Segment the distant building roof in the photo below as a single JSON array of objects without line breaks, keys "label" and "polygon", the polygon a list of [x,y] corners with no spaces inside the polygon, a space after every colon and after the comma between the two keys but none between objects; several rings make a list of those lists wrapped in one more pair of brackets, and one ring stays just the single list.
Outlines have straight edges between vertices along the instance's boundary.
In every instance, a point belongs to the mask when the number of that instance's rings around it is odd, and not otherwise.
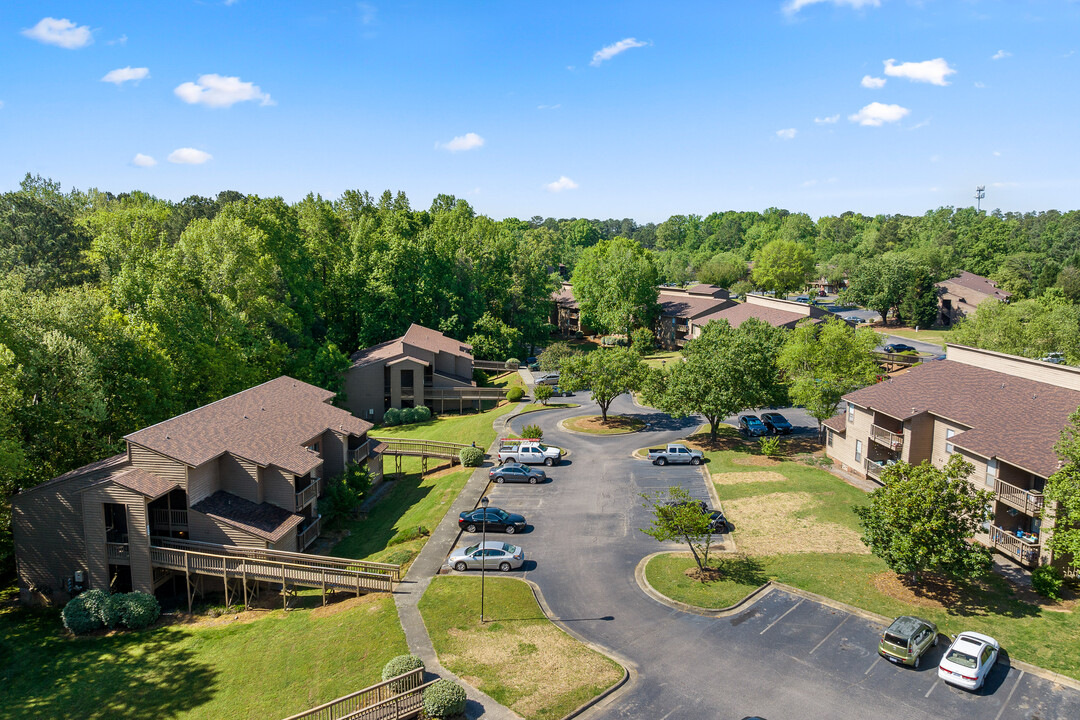
[{"label": "distant building roof", "polygon": [[708,295],[691,295],[683,292],[673,293],[661,289],[658,299],[661,309],[661,316],[693,319],[733,303],[733,301],[719,299]]},{"label": "distant building roof", "polygon": [[687,287],[686,290],[690,295],[703,295],[722,299],[726,299],[730,296],[728,290],[715,285],[700,283],[696,283]]},{"label": "distant building roof", "polygon": [[562,283],[558,289],[553,293],[552,299],[557,305],[577,309],[579,305],[573,296],[572,287],[569,283]]},{"label": "distant building roof", "polygon": [[293,528],[301,523],[305,517],[268,503],[255,503],[227,492],[219,490],[195,504],[191,509],[271,542],[278,542]]},{"label": "distant building roof", "polygon": [[[694,321],[696,325],[703,325],[709,321],[726,319],[733,328],[737,328],[747,319],[756,318],[776,327],[794,326],[800,320],[809,319],[805,313],[799,313],[761,305],[756,305],[749,302],[734,304],[698,318]],[[811,318],[811,322],[820,322],[819,319]]]},{"label": "distant building roof", "polygon": [[371,424],[329,404],[336,393],[283,376],[128,435],[127,440],[194,467],[227,452],[262,466],[274,465],[297,475],[303,475],[322,464],[318,454],[305,448],[305,444],[329,429],[347,435],[361,436],[371,428]]},{"label": "distant building roof", "polygon": [[995,282],[987,278],[965,271],[961,271],[959,275],[937,284],[949,283],[963,287],[995,298],[1004,301],[1008,300],[1012,295],[1012,293],[998,288]]},{"label": "distant building roof", "polygon": [[925,363],[889,380],[846,394],[843,399],[901,420],[926,412],[971,428],[953,436],[949,441],[957,446],[987,458],[996,457],[1043,477],[1053,474],[1059,467],[1054,446],[1071,413],[1080,408],[1080,391],[1004,372],[990,370],[970,364],[947,359]]},{"label": "distant building roof", "polygon": [[472,359],[472,345],[450,338],[438,331],[413,323],[403,336],[354,352],[350,359],[353,367],[394,360],[410,356],[407,345],[418,347],[433,353],[443,352]]}]

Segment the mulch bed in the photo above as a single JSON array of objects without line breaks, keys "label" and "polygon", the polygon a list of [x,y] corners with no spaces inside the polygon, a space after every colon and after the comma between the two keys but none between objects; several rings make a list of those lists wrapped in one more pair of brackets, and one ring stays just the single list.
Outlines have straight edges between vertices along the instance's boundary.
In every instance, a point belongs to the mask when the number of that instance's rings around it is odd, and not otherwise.
[{"label": "mulch bed", "polygon": [[615,415],[609,415],[605,423],[601,416],[586,416],[569,419],[565,423],[568,428],[575,431],[600,434],[622,432],[635,432],[641,430],[644,426],[644,422],[638,418]]}]

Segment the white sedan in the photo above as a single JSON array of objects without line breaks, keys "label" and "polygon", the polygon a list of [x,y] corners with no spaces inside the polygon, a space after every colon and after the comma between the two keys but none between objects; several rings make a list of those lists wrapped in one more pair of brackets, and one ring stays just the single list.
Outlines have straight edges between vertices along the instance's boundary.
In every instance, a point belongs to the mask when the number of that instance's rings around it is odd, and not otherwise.
[{"label": "white sedan", "polygon": [[524,560],[524,553],[522,548],[502,541],[489,541],[470,546],[451,554],[447,561],[448,565],[459,572],[471,569],[497,569],[503,572],[522,567]]},{"label": "white sedan", "polygon": [[987,635],[969,631],[960,633],[945,652],[938,669],[938,677],[948,683],[973,691],[982,687],[990,670],[996,661],[1000,650],[999,642]]}]

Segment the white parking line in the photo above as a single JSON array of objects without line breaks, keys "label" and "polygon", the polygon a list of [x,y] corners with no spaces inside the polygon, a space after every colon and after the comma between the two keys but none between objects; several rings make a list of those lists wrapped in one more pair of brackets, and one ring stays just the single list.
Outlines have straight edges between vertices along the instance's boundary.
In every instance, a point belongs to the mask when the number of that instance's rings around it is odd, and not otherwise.
[{"label": "white parking line", "polygon": [[868,675],[871,672],[878,662],[880,662],[881,658],[879,655],[872,664],[864,673],[864,675]]},{"label": "white parking line", "polygon": [[760,632],[759,635],[763,634],[794,610],[800,605],[801,605],[804,599],[800,599],[797,603],[779,617]]},{"label": "white parking line", "polygon": [[839,624],[827,635],[811,650],[809,654],[812,654],[842,626],[851,615],[845,615]]},{"label": "white parking line", "polygon": [[1000,720],[1008,705],[1012,697],[1019,685],[1021,680],[1025,673],[1025,671],[1021,671],[1017,678],[1017,680],[1010,691],[997,715],[995,716],[994,720]]},{"label": "white parking line", "polygon": [[935,682],[927,692],[924,696],[924,698],[928,698],[937,685],[939,683]]}]

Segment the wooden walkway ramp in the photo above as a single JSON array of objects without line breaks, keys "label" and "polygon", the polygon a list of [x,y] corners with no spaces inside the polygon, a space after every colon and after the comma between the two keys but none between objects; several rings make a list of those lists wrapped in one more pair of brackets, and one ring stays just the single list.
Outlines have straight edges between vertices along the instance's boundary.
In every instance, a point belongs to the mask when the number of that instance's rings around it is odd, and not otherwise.
[{"label": "wooden walkway ramp", "polygon": [[327,592],[341,591],[359,594],[370,592],[392,592],[395,583],[400,580],[400,566],[324,556],[161,538],[156,538],[150,548],[151,562],[155,570],[169,570],[185,574],[190,612],[194,593],[201,590],[201,581],[203,577],[220,578],[224,581],[226,606],[229,604],[230,592],[239,595],[233,588],[239,582],[242,586],[245,607],[249,604],[250,590],[257,591],[259,583],[281,585],[285,607],[298,586],[322,590],[324,605]]},{"label": "wooden walkway ramp", "polygon": [[429,440],[385,437],[380,438],[372,437],[373,442],[385,444],[382,455],[395,457],[395,472],[400,476],[402,472],[401,465],[401,457],[420,457],[422,461],[422,473],[426,473],[428,469],[428,459],[433,458],[449,460],[451,467],[456,463],[460,463],[459,452],[464,448],[470,446],[464,444]]}]

